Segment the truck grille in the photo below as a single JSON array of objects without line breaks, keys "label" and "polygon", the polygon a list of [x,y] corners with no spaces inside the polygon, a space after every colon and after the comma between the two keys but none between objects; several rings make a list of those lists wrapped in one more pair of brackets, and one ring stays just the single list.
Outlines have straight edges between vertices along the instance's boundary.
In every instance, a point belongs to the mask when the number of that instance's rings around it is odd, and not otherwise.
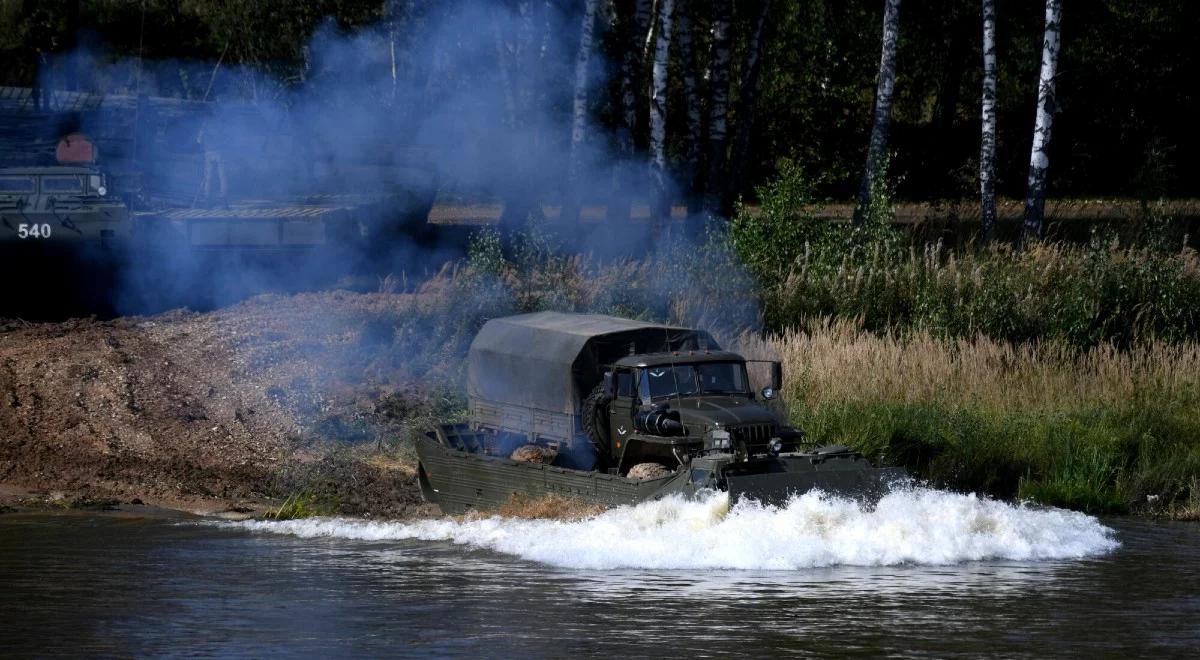
[{"label": "truck grille", "polygon": [[768,447],[771,438],[776,436],[774,425],[770,424],[752,424],[732,427],[729,430],[735,440],[746,445],[752,450],[762,448]]}]

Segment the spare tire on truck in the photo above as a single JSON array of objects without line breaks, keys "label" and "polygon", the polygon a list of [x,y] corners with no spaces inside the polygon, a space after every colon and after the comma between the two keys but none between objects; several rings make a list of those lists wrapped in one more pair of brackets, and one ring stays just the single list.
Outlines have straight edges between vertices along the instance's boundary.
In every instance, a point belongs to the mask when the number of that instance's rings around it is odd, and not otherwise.
[{"label": "spare tire on truck", "polygon": [[612,398],[601,383],[596,386],[584,400],[581,412],[583,430],[596,451],[598,468],[605,469],[609,465],[610,450],[608,445],[610,436],[608,413],[608,406]]}]

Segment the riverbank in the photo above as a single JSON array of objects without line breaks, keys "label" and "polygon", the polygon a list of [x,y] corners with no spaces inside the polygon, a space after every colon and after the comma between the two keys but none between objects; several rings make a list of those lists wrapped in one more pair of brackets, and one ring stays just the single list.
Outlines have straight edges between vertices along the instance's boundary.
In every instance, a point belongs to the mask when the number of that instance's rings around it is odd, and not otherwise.
[{"label": "riverbank", "polygon": [[983,338],[942,340],[926,332],[876,335],[844,321],[811,324],[809,332],[789,331],[763,339],[749,334],[738,341],[744,354],[781,358],[788,374],[783,392],[793,421],[813,437],[854,446],[879,462],[902,464],[937,486],[1097,513],[1133,513],[1182,519],[1200,519],[1200,422],[1194,413],[1200,403],[1200,344],[1147,342],[1120,351],[1107,344],[1083,350],[1055,342],[1016,344]]},{"label": "riverbank", "polygon": [[424,510],[415,488],[415,474],[400,445],[416,418],[430,413],[428,396],[369,368],[371,350],[377,341],[391,342],[390,334],[377,336],[365,320],[386,315],[388,309],[407,304],[404,296],[327,293],[284,297],[262,297],[209,315],[183,312],[102,322],[84,319],[46,325],[7,321],[0,328],[0,475],[8,505],[63,507],[135,502],[202,513],[268,511],[296,493],[320,493],[308,503],[312,511],[404,517]]},{"label": "riverbank", "polygon": [[[575,275],[489,278],[470,267],[439,276],[415,293],[314,293],[291,296],[264,296],[212,313],[173,312],[153,317],[43,324],[7,322],[0,329],[0,484],[23,493],[23,501],[52,507],[135,502],[205,513],[347,514],[403,518],[432,512],[418,497],[412,440],[435,423],[461,419],[465,413],[463,355],[484,318],[552,304],[629,315],[610,301],[613,272],[590,273],[578,260],[557,265]],[[1129,513],[1187,519],[1200,516],[1200,344],[1144,341],[1119,350],[1108,344],[1083,349],[1059,342],[1012,343],[984,338],[952,339],[922,331],[870,332],[853,322],[812,321],[803,329],[764,335],[749,333],[725,343],[750,356],[782,359],[789,415],[814,441],[849,444],[879,463],[903,465],[932,485],[1101,513]],[[668,317],[678,323],[690,313],[718,307],[692,300],[690,308],[673,303]]]}]

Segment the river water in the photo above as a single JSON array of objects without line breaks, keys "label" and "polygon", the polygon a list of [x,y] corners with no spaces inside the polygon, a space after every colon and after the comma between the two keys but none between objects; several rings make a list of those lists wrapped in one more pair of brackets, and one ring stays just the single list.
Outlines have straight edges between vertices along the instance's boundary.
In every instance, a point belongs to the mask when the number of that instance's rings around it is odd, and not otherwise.
[{"label": "river water", "polygon": [[697,502],[672,500],[619,509],[582,521],[535,521],[489,518],[386,523],[341,519],[240,523],[126,513],[0,516],[0,655],[111,655],[322,656],[435,655],[563,656],[580,654],[645,656],[812,655],[1059,656],[1192,655],[1200,645],[1200,524],[1104,519],[917,489],[888,496],[874,509],[808,495],[779,510],[739,504],[731,510],[721,495]]}]

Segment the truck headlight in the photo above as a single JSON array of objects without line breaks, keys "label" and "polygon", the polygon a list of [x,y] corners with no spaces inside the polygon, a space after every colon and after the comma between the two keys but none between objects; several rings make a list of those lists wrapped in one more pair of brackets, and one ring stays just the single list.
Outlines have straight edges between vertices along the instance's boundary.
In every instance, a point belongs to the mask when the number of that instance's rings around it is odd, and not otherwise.
[{"label": "truck headlight", "polygon": [[782,448],[782,442],[780,438],[776,437],[771,439],[769,447],[772,453],[777,454],[781,452]]},{"label": "truck headlight", "polygon": [[107,190],[105,186],[101,185],[96,190],[97,194],[102,197],[106,195],[107,194]]},{"label": "truck headlight", "polygon": [[731,445],[729,431],[725,430],[716,430],[711,433],[713,447],[719,449],[729,449]]}]

